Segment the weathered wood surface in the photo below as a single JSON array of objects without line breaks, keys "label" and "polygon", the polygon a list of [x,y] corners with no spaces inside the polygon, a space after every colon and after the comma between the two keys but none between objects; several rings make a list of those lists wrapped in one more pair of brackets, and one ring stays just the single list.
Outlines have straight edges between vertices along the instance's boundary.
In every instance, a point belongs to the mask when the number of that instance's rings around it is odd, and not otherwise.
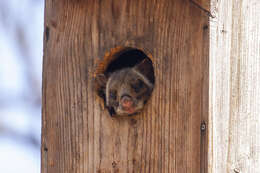
[{"label": "weathered wood surface", "polygon": [[258,0],[212,0],[212,12],[216,17],[210,23],[210,78],[210,124],[209,131],[210,135],[209,148],[209,173],[259,173],[260,171],[260,1]]},{"label": "weathered wood surface", "polygon": [[[112,172],[157,173],[203,173],[207,171],[207,129],[201,132],[201,122],[207,123],[208,111],[208,52],[209,48],[208,27],[208,18],[204,13],[187,0],[162,0],[158,1],[144,0],[108,0],[104,1],[86,0],[46,0],[43,79],[43,105],[42,132],[42,173],[108,173]],[[93,88],[93,75],[96,64],[104,55],[108,51],[115,46],[130,46],[143,48],[153,55],[156,79],[156,85],[151,99],[143,113],[136,117],[130,117],[118,119],[110,117],[107,112],[102,109]]]}]

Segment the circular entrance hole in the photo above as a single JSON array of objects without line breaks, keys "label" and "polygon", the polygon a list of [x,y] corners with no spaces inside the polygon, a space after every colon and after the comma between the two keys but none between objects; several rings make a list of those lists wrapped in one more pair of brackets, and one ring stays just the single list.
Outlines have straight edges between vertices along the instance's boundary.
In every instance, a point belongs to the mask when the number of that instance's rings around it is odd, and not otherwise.
[{"label": "circular entrance hole", "polygon": [[151,58],[145,52],[141,50],[136,48],[126,47],[119,47],[113,49],[105,55],[104,59],[99,63],[95,76],[96,90],[99,96],[103,99],[105,107],[107,108],[111,116],[117,115],[119,116],[130,115],[134,115],[141,112],[146,103],[150,97],[154,87],[155,81],[153,64]]}]

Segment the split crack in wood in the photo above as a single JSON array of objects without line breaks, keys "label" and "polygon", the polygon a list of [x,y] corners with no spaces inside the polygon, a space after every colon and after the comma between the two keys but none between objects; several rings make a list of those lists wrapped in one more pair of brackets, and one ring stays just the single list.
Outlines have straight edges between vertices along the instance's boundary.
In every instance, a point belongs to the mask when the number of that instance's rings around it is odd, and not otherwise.
[{"label": "split crack in wood", "polygon": [[199,4],[198,3],[193,1],[194,0],[189,0],[191,3],[204,12],[210,17],[213,18],[215,18],[214,14],[213,16],[212,13],[210,11],[204,8]]}]

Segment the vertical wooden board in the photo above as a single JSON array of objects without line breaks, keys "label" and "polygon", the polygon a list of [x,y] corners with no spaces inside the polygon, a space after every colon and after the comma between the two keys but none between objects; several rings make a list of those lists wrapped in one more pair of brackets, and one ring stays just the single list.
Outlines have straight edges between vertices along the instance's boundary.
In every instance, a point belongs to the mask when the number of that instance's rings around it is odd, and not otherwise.
[{"label": "vertical wooden board", "polygon": [[210,23],[210,96],[209,100],[210,104],[209,130],[210,135],[209,148],[209,173],[217,173],[221,172],[226,173],[230,172],[257,173],[260,169],[260,90],[260,11],[260,1],[256,0],[246,0],[242,1],[236,0],[226,0],[222,1],[212,0],[212,12],[216,14],[216,18],[212,19]]},{"label": "vertical wooden board", "polygon": [[[207,130],[201,132],[201,122],[207,123],[208,109],[208,75],[208,18],[197,8],[188,1],[174,1],[168,0],[156,1],[146,0],[142,1],[134,0],[129,1],[125,0],[91,1],[77,0],[73,1],[65,0],[46,0],[45,17],[45,23],[43,89],[42,155],[42,173],[73,172],[91,173],[126,172],[158,173],[162,172],[201,173],[206,172],[207,154]],[[156,83],[152,97],[143,113],[136,117],[116,118],[111,118],[98,101],[93,86],[93,74],[98,61],[112,48],[118,46],[130,46],[144,49],[152,54],[155,69]]]}]

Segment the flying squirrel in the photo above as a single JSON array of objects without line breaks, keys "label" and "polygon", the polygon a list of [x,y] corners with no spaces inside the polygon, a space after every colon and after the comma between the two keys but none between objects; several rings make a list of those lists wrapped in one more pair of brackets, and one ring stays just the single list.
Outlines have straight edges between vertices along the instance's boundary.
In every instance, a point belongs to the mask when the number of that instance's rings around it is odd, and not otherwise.
[{"label": "flying squirrel", "polygon": [[146,58],[141,62],[133,67],[127,67],[110,73],[106,75],[104,74],[98,74],[95,78],[100,90],[99,95],[104,98],[106,108],[108,109],[111,116],[117,115],[122,116],[130,115],[134,115],[140,112],[143,108],[150,96],[153,90],[154,84],[154,73],[151,60]]}]

